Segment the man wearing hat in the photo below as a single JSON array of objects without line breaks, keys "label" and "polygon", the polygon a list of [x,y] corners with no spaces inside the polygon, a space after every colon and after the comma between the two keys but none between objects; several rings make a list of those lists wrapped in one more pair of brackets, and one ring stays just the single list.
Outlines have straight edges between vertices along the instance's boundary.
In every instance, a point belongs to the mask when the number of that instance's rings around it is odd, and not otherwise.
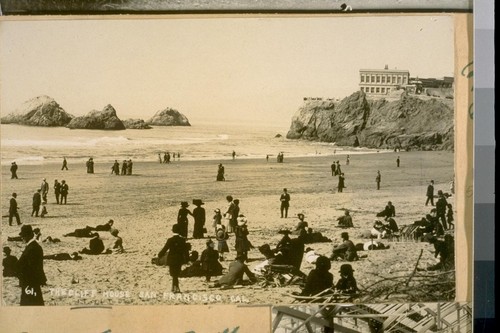
[{"label": "man wearing hat", "polygon": [[338,223],[338,227],[343,228],[349,228],[354,227],[353,225],[352,218],[350,215],[350,214],[349,210],[346,209],[344,213],[344,216],[337,218]]},{"label": "man wearing hat", "polygon": [[427,206],[429,202],[430,202],[433,207],[434,205],[434,182],[435,181],[431,180],[427,188],[426,195],[427,199],[425,205]]},{"label": "man wearing hat", "polygon": [[186,208],[189,206],[189,203],[185,201],[182,202],[181,203],[181,207],[178,212],[177,223],[179,226],[179,234],[185,238],[187,238],[188,230],[188,215],[194,216],[193,215],[189,209]]},{"label": "man wearing hat", "polygon": [[34,194],[32,200],[32,205],[33,209],[31,215],[32,216],[36,215],[34,216],[38,217],[42,200],[41,198],[40,189],[38,189]]},{"label": "man wearing hat", "polygon": [[287,218],[289,206],[290,196],[287,192],[287,189],[285,188],[284,187],[283,192],[280,197],[281,207],[280,206],[281,214],[281,218],[285,217],[286,218]]},{"label": "man wearing hat", "polygon": [[310,271],[307,277],[305,286],[300,295],[305,296],[309,296],[316,295],[328,289],[333,287],[333,275],[328,271],[331,267],[330,261],[327,257],[319,256],[316,260],[315,264],[316,268]]},{"label": "man wearing hat", "polygon": [[215,244],[210,238],[206,243],[206,249],[202,253],[200,259],[202,265],[202,269],[205,273],[206,281],[209,282],[212,276],[217,275],[221,275],[222,271],[222,267],[218,260],[219,256],[218,252],[215,248]]},{"label": "man wearing hat", "polygon": [[193,238],[195,239],[199,239],[204,237],[204,229],[206,218],[205,208],[201,207],[205,203],[200,199],[193,199],[193,204],[197,207],[193,209],[194,226],[193,233]]},{"label": "man wearing hat", "polygon": [[41,285],[46,285],[46,278],[43,267],[43,250],[35,238],[31,225],[22,225],[20,235],[27,244],[26,247],[18,261],[18,275],[21,288],[21,297],[20,304],[21,306],[30,305],[44,305],[43,294],[42,296]]},{"label": "man wearing hat", "polygon": [[16,193],[12,193],[12,196],[10,200],[9,207],[9,224],[11,227],[13,218],[14,216],[18,225],[22,224],[20,221],[20,219],[18,211],[18,207],[16,197],[17,199],[17,195]]},{"label": "man wearing hat", "polygon": [[355,279],[353,275],[354,270],[353,270],[351,265],[349,264],[342,264],[339,271],[341,277],[337,283],[335,287],[337,290],[343,293],[349,293],[347,294],[355,293],[358,291],[357,284]]},{"label": "man wearing hat", "polygon": [[180,293],[179,282],[179,276],[181,272],[182,265],[187,262],[187,258],[189,257],[189,252],[185,238],[180,234],[181,228],[180,224],[176,224],[172,226],[172,231],[174,235],[168,239],[165,245],[159,253],[158,258],[160,259],[166,255],[166,263],[169,267],[169,273],[172,278],[172,287],[171,291],[175,293]]},{"label": "man wearing hat", "polygon": [[347,232],[341,232],[341,236],[343,243],[337,246],[335,246],[330,257],[330,260],[340,260],[353,261],[358,259],[357,251],[355,246],[351,240],[349,240],[349,236]]}]

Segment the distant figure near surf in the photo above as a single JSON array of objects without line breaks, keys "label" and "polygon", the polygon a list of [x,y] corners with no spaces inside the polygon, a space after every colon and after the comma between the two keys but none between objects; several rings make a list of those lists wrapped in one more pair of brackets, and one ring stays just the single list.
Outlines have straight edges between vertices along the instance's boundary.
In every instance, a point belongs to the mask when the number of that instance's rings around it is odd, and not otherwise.
[{"label": "distant figure near surf", "polygon": [[86,162],[87,172],[88,173],[89,173],[93,174],[94,172],[94,163],[93,158],[88,158],[90,159]]},{"label": "distant figure near surf", "polygon": [[396,160],[397,167],[400,167],[400,156],[398,156]]},{"label": "distant figure near surf", "polygon": [[61,195],[59,203],[62,204],[63,204],[63,200],[65,205],[67,202],[67,197],[69,190],[69,186],[67,185],[65,180],[62,180],[61,182],[60,193]]},{"label": "distant figure near surf", "polygon": [[63,159],[62,166],[61,170],[68,170],[67,161],[65,157]]},{"label": "distant figure near surf", "polygon": [[339,174],[338,185],[338,192],[341,193],[342,193],[344,188],[346,187],[345,184],[345,180],[344,173],[340,173],[342,174]]},{"label": "distant figure near surf", "polygon": [[11,179],[18,179],[17,172],[18,168],[18,164],[17,166],[16,162],[12,162],[10,169],[11,173]]},{"label": "distant figure near surf", "polygon": [[219,181],[225,181],[225,170],[224,166],[220,163],[218,166],[218,168],[216,180]]},{"label": "distant figure near surf", "polygon": [[235,158],[236,154],[234,150],[233,149],[232,155],[232,159],[235,160]]},{"label": "distant figure near surf", "polygon": [[377,172],[376,180],[377,186],[377,190],[380,190],[381,176],[379,169]]}]

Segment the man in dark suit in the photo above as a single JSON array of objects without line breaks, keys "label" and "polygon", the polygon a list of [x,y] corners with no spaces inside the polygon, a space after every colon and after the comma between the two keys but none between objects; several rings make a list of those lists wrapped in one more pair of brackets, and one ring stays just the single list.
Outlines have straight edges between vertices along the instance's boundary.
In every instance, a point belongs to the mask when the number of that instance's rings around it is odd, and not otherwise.
[{"label": "man in dark suit", "polygon": [[18,275],[21,288],[21,295],[20,306],[43,306],[44,302],[42,293],[41,286],[46,284],[46,278],[43,267],[43,250],[36,240],[31,225],[23,225],[19,234],[27,244],[26,247],[18,261]]},{"label": "man in dark suit", "polygon": [[286,218],[287,218],[289,206],[290,196],[287,192],[287,189],[285,188],[284,187],[283,192],[280,197],[281,207],[280,206],[281,214],[281,218],[285,217]]},{"label": "man in dark suit", "polygon": [[21,224],[20,219],[18,212],[18,207],[16,199],[17,198],[17,194],[15,193],[13,193],[11,199],[10,198],[9,213],[9,224],[11,227],[12,223],[13,217],[15,217],[18,225],[20,225]]},{"label": "man in dark suit", "polygon": [[61,181],[60,191],[60,195],[61,195],[59,203],[62,204],[63,204],[63,200],[65,205],[67,202],[67,196],[69,191],[69,187],[64,180]]},{"label": "man in dark suit", "polygon": [[32,216],[35,214],[36,217],[38,217],[41,204],[42,200],[40,192],[40,189],[38,189],[34,194],[32,199],[32,203],[33,209],[31,215]]},{"label": "man in dark suit", "polygon": [[429,202],[430,202],[433,207],[434,205],[434,182],[435,181],[431,180],[429,185],[428,185],[426,194],[427,198],[425,205],[427,206]]},{"label": "man in dark suit", "polygon": [[12,162],[10,170],[11,172],[11,179],[18,179],[17,172],[18,167],[16,163],[17,162]]}]

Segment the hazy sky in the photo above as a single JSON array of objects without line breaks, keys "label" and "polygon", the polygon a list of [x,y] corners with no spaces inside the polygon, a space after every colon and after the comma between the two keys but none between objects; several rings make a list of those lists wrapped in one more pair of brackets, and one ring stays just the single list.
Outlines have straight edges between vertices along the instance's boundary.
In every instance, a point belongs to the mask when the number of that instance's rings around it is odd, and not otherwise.
[{"label": "hazy sky", "polygon": [[387,64],[389,68],[408,69],[411,76],[429,77],[452,76],[454,67],[453,32],[453,20],[451,16],[349,17],[344,16],[317,17],[189,18],[184,17],[147,19],[99,19],[24,21],[0,21],[0,103],[2,115],[12,112],[28,99],[41,95],[53,97],[68,113],[78,116],[93,110],[100,110],[107,104],[113,105],[121,119],[132,118],[149,119],[156,111],[169,107],[175,108],[187,116],[192,123],[204,119],[255,121],[267,121],[289,124],[292,116],[301,105],[303,97],[344,97],[358,90],[359,68],[383,68]]}]

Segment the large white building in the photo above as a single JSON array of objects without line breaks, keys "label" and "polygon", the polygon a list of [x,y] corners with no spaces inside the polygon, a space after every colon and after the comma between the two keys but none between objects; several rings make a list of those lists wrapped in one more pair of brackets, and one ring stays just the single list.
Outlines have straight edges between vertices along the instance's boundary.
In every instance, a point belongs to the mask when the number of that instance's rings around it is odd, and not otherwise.
[{"label": "large white building", "polygon": [[409,70],[388,69],[387,64],[384,69],[360,69],[360,81],[359,85],[361,91],[370,96],[381,95],[385,95],[399,87],[404,87],[409,84],[410,74]]}]

